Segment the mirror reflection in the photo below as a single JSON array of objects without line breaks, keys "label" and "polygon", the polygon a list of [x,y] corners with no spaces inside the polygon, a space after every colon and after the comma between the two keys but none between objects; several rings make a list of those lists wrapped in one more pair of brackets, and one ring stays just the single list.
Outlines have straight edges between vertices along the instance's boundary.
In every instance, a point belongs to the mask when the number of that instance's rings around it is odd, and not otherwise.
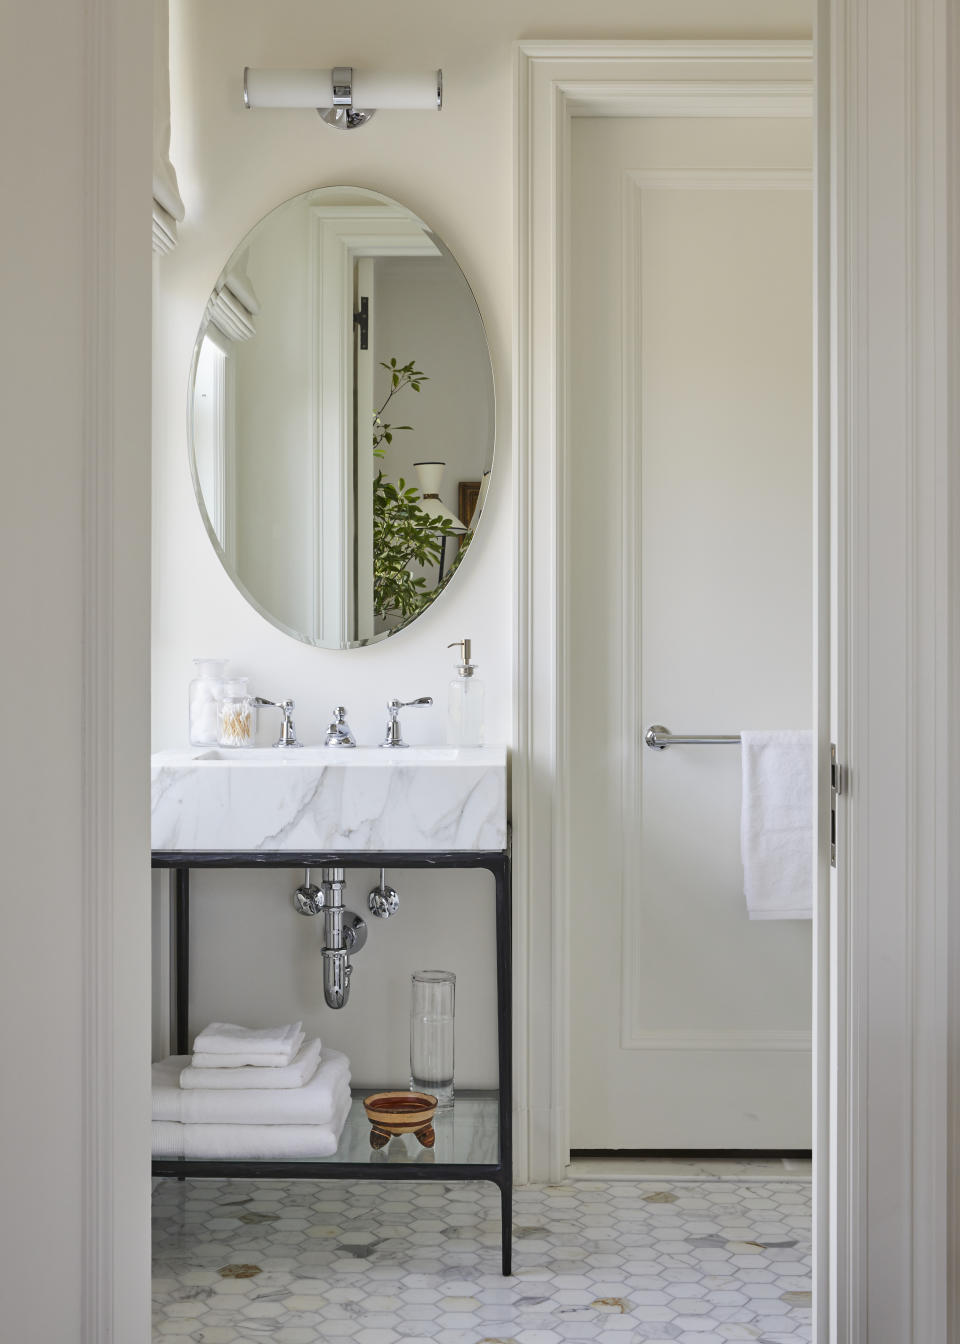
[{"label": "mirror reflection", "polygon": [[243,240],[220,275],[208,302],[196,347],[190,389],[191,463],[200,511],[222,562],[241,591],[268,620],[303,641],[330,648],[349,648],[384,638],[409,624],[435,599],[467,557],[489,485],[494,439],[494,397],[489,353],[478,308],[459,266],[436,235],[405,207],[375,193],[355,188],[321,188],[290,200],[267,216]]}]

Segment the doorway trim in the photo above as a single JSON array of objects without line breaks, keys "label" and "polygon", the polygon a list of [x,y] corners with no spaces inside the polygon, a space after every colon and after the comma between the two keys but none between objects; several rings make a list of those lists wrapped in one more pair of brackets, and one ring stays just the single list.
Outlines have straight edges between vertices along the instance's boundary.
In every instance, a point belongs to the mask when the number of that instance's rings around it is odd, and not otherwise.
[{"label": "doorway trim", "polygon": [[65,1142],[76,1144],[83,1183],[76,1225],[82,1251],[77,1337],[84,1344],[147,1340],[150,1333],[150,936],[149,689],[150,627],[151,183],[153,108],[150,78],[155,17],[150,8],[111,0],[83,0],[83,98],[78,109],[70,103],[70,89],[56,91],[62,116],[82,117],[85,143],[82,230],[84,269],[69,316],[84,333],[79,416],[82,446],[77,490],[82,514],[83,606],[79,617],[82,666],[78,736],[82,759],[78,807],[82,837],[76,895],[83,926],[77,1004],[83,1041],[80,1133],[65,1132]]},{"label": "doorway trim", "polygon": [[[515,471],[517,566],[516,710],[513,794],[516,981],[516,1067],[518,1180],[562,1180],[569,1158],[570,1030],[568,1004],[573,906],[569,885],[568,792],[576,709],[566,699],[563,672],[568,660],[568,555],[569,515],[566,381],[568,350],[566,305],[571,121],[574,116],[814,117],[813,45],[806,41],[550,42],[519,43],[516,67],[516,234]],[[830,540],[826,522],[820,528],[824,545]]]},{"label": "doorway trim", "polygon": [[[818,730],[821,760],[819,830],[824,835],[826,746],[836,741],[847,787],[838,807],[838,867],[829,879],[820,845],[816,959],[822,971],[816,993],[816,1338],[821,1344],[946,1344],[958,1327],[960,1291],[951,1272],[960,1238],[960,847],[955,815],[960,793],[960,362],[960,167],[956,155],[960,105],[960,24],[947,0],[817,0],[816,203],[818,598]],[[568,712],[561,675],[565,642],[565,316],[561,281],[566,260],[570,117],[650,113],[659,92],[672,115],[728,92],[739,116],[764,109],[792,80],[809,86],[811,47],[793,42],[527,42],[517,54],[515,458],[517,595],[514,808],[517,980],[517,1124],[520,1179],[561,1176],[567,1155],[569,892],[564,883]]]}]

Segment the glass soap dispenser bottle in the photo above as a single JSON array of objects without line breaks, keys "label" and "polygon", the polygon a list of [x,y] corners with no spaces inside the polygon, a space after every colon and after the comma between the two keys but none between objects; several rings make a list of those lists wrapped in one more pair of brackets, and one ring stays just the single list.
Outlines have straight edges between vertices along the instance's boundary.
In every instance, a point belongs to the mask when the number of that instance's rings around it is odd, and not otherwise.
[{"label": "glass soap dispenser bottle", "polygon": [[481,746],[484,739],[484,684],[476,674],[477,665],[471,661],[471,639],[463,639],[447,646],[461,648],[462,657],[457,666],[457,676],[449,683],[448,698],[447,737],[448,744],[458,746]]}]

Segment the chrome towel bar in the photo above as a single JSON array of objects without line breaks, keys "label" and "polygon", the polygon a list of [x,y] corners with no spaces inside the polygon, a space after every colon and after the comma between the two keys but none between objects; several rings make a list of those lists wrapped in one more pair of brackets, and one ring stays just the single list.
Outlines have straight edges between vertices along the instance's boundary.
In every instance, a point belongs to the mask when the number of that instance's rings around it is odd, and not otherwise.
[{"label": "chrome towel bar", "polygon": [[671,733],[664,725],[652,725],[647,730],[644,736],[644,743],[652,749],[663,750],[672,745],[695,745],[740,744],[741,738],[739,734],[727,735],[680,735]]}]

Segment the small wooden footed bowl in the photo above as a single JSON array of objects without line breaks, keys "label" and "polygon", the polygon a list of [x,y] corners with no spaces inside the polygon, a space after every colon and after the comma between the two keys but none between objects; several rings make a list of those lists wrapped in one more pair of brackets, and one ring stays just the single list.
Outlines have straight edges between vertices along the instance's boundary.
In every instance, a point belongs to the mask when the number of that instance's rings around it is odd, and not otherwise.
[{"label": "small wooden footed bowl", "polygon": [[392,1136],[413,1133],[424,1148],[433,1148],[435,1141],[435,1133],[432,1123],[438,1104],[437,1097],[424,1093],[408,1091],[389,1091],[372,1094],[364,1099],[364,1107],[371,1126],[370,1144],[373,1149],[382,1149]]}]

